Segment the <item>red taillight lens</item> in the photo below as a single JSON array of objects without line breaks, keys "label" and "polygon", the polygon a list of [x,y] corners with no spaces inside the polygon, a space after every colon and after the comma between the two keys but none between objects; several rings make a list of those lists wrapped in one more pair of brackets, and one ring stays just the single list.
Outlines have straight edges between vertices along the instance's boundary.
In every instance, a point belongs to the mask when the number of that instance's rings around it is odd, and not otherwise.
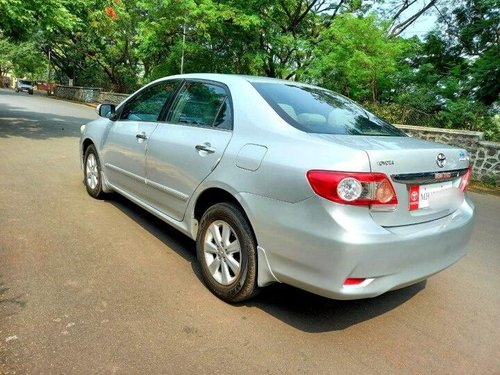
[{"label": "red taillight lens", "polygon": [[472,171],[472,167],[469,165],[468,169],[465,175],[463,176],[462,177],[460,184],[460,190],[463,192],[465,192],[469,184]]},{"label": "red taillight lens", "polygon": [[379,173],[342,172],[319,170],[312,170],[307,173],[307,178],[314,192],[324,198],[339,203],[354,205],[363,205],[367,206],[374,205],[395,205],[398,203],[395,191],[391,183],[385,174]]}]

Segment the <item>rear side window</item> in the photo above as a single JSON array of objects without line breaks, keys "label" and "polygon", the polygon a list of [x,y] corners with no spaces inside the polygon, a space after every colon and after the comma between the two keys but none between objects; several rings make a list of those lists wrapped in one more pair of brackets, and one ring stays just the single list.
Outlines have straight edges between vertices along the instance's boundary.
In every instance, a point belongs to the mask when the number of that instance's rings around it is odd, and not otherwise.
[{"label": "rear side window", "polygon": [[298,86],[285,84],[256,82],[251,83],[259,93],[283,119],[296,128],[309,133],[387,136],[406,136],[403,132],[372,114],[346,97],[327,90],[315,87]]},{"label": "rear side window", "polygon": [[232,124],[230,102],[226,91],[223,87],[209,83],[201,82],[186,82],[180,91],[170,111],[169,122],[176,124],[184,124],[194,126],[224,129],[232,129]]},{"label": "rear side window", "polygon": [[153,86],[151,86],[143,90],[137,95],[125,104],[120,116],[120,120],[127,120],[151,122],[157,121],[160,114],[163,108],[175,91],[179,83],[178,81],[169,81],[167,82],[162,82]]}]

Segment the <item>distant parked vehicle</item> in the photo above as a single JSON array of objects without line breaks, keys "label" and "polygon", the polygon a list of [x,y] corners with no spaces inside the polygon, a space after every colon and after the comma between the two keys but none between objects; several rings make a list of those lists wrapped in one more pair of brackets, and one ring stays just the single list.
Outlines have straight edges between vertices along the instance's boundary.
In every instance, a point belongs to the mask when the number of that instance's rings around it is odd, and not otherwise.
[{"label": "distant parked vehicle", "polygon": [[474,219],[474,206],[465,194],[471,172],[467,150],[409,137],[397,128],[385,122],[345,97],[322,88],[293,82],[259,77],[207,74],[191,74],[164,78],[147,85],[119,105],[103,104],[97,109],[101,118],[81,127],[80,156],[87,191],[92,197],[101,198],[105,192],[118,192],[195,240],[203,279],[210,290],[225,301],[238,302],[252,297],[259,288],[275,282],[283,282],[323,296],[339,299],[354,299],[372,297],[419,282],[453,264],[464,255]]},{"label": "distant parked vehicle", "polygon": [[15,91],[18,92],[22,92],[24,91],[31,95],[33,95],[33,84],[31,81],[27,80],[17,80],[16,82]]}]

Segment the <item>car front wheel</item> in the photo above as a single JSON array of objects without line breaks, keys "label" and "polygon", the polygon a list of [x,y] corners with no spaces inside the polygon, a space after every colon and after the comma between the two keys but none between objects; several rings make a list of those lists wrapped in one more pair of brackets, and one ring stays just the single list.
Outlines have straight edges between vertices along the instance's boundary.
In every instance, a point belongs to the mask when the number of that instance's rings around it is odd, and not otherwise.
[{"label": "car front wheel", "polygon": [[86,150],[84,158],[84,180],[88,194],[97,199],[103,198],[104,194],[102,188],[101,173],[101,169],[99,159],[94,145],[90,145]]},{"label": "car front wheel", "polygon": [[228,203],[219,203],[209,208],[204,214],[201,220],[196,242],[197,248],[197,255],[204,281],[210,291],[220,298],[228,302],[234,303],[243,301],[252,297],[258,292],[257,277],[256,243],[249,224],[242,212],[235,205]]}]

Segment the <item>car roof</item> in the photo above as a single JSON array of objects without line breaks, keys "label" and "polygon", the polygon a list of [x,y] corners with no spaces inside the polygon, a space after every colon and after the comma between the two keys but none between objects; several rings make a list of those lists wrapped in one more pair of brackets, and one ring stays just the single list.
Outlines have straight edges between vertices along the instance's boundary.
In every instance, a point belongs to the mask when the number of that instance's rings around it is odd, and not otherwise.
[{"label": "car roof", "polygon": [[217,81],[223,83],[227,84],[240,82],[244,81],[252,83],[256,82],[282,84],[302,86],[309,86],[309,85],[294,81],[280,79],[267,77],[247,75],[231,74],[209,73],[191,73],[187,74],[181,74],[162,78],[161,80],[166,78],[173,79],[200,79]]}]

